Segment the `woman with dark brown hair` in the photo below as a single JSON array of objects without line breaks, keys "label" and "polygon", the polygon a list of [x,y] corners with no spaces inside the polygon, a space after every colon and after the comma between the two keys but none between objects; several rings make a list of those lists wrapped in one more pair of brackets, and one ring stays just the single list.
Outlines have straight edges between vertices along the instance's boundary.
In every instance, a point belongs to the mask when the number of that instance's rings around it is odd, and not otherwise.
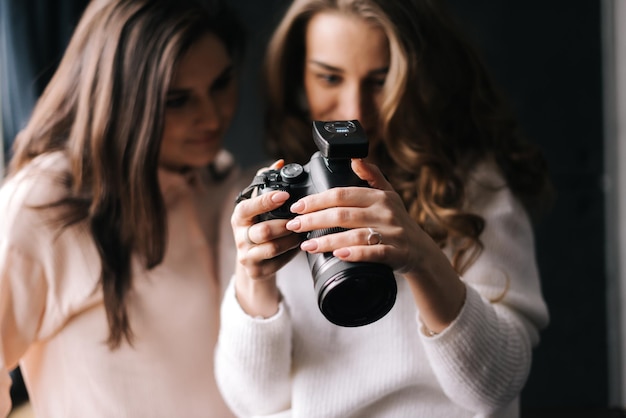
[{"label": "woman with dark brown hair", "polygon": [[[519,396],[529,372],[533,348],[539,341],[539,331],[548,324],[548,313],[541,293],[530,215],[551,192],[545,162],[536,148],[523,139],[478,56],[456,28],[439,0],[295,0],[274,33],[267,52],[268,146],[274,157],[305,164],[317,148],[311,139],[311,121],[359,120],[370,141],[367,159],[352,159],[351,169],[371,187],[335,187],[288,202],[292,216],[257,222],[258,217],[281,206],[291,196],[280,189],[238,203],[231,219],[238,252],[236,272],[222,304],[222,322],[215,370],[225,399],[240,416],[267,415],[290,410],[293,417],[516,417],[519,413]],[[354,327],[340,327],[325,319],[316,305],[329,294],[316,293],[310,276],[318,277],[325,265],[307,266],[303,252],[317,257],[329,253],[342,262],[374,262],[390,266],[395,274],[398,295],[391,310],[375,322]],[[337,303],[337,309],[359,306],[348,291]],[[312,234],[300,243],[302,233],[343,227],[336,233]]]},{"label": "woman with dark brown hair", "polygon": [[18,134],[8,176],[0,191],[0,416],[6,416],[10,409],[8,370],[20,364],[36,416],[57,417],[223,417],[232,415],[215,387],[212,354],[217,337],[222,286],[218,278],[217,241],[222,201],[230,187],[236,170],[231,157],[222,148],[222,138],[234,114],[237,98],[236,65],[240,45],[232,14],[218,3],[189,0],[94,0],[83,14],[56,73],[39,99],[27,126]]}]

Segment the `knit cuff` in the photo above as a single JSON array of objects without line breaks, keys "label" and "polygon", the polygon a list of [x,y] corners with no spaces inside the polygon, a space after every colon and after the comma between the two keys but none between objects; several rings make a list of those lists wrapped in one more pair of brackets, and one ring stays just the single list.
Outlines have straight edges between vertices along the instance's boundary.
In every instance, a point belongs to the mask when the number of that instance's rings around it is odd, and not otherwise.
[{"label": "knit cuff", "polygon": [[[288,346],[290,341],[290,318],[284,302],[280,301],[277,313],[268,318],[250,316],[244,311],[237,300],[235,292],[234,279],[232,279],[227,287],[222,304],[221,313],[220,344],[228,348],[230,352],[240,358],[249,359],[271,357],[276,348]],[[237,350],[236,354],[230,350]]]},{"label": "knit cuff", "polygon": [[519,389],[525,378],[529,359],[523,344],[511,332],[512,324],[508,324],[506,318],[498,315],[494,307],[481,297],[477,290],[466,284],[467,294],[464,306],[456,319],[442,332],[432,337],[422,336],[422,342],[433,369],[444,391],[458,403],[473,411],[477,411],[504,406],[518,395]]}]

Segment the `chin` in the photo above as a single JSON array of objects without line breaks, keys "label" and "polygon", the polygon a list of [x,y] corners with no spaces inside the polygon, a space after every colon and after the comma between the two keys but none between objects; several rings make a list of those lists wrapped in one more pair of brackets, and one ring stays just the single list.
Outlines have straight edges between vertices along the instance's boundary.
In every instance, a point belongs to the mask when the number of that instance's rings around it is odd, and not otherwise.
[{"label": "chin", "polygon": [[209,158],[196,158],[192,160],[191,159],[187,162],[186,166],[194,168],[200,168],[205,167],[213,162],[215,159],[216,153]]},{"label": "chin", "polygon": [[185,168],[200,168],[205,167],[214,161],[217,155],[218,151],[210,152],[198,153],[174,159],[162,160],[159,162],[160,166],[176,171]]},{"label": "chin", "polygon": [[216,158],[221,148],[217,148],[210,151],[204,152],[201,154],[194,155],[195,164],[189,164],[197,167],[202,167],[207,165],[213,162]]}]

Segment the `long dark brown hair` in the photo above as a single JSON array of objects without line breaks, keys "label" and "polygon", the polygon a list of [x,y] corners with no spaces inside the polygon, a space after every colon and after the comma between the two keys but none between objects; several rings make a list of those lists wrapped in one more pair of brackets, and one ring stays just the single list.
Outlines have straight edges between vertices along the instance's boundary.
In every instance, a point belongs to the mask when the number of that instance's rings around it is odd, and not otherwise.
[{"label": "long dark brown hair", "polygon": [[453,264],[458,273],[465,271],[480,253],[482,246],[479,237],[484,228],[484,218],[466,211],[466,179],[469,172],[479,161],[490,159],[495,161],[511,189],[524,203],[531,214],[536,214],[541,202],[552,194],[546,163],[538,148],[522,136],[510,110],[489,76],[478,54],[461,33],[440,0],[294,0],[270,40],[265,63],[267,126],[266,148],[272,157],[306,163],[316,148],[311,138],[310,118],[303,95],[303,83],[306,28],[312,16],[321,12],[330,11],[358,17],[383,30],[389,40],[390,66],[383,91],[384,100],[380,110],[382,141],[371,144],[370,159],[379,165],[402,198],[409,213],[442,248],[454,241]]},{"label": "long dark brown hair", "polygon": [[88,223],[101,259],[101,280],[110,332],[107,342],[111,348],[119,347],[123,337],[132,344],[132,334],[125,302],[131,287],[131,259],[135,255],[148,270],[163,260],[166,243],[165,209],[158,183],[157,170],[167,91],[177,63],[186,50],[203,35],[209,32],[218,36],[233,55],[240,45],[236,22],[231,14],[217,1],[206,3],[190,0],[93,0],[86,9],[71,39],[60,65],[36,105],[29,123],[17,136],[9,174],[14,174],[38,155],[55,151],[64,151],[70,162],[70,169],[64,180],[68,187],[67,197],[48,206],[62,207],[62,228],[81,222]]}]

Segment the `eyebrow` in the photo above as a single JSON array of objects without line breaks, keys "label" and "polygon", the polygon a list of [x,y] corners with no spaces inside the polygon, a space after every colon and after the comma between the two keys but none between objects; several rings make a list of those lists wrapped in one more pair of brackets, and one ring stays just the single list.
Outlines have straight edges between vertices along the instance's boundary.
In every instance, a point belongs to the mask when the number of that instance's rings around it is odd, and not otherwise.
[{"label": "eyebrow", "polygon": [[[343,73],[344,71],[343,69],[330,65],[320,61],[314,60],[309,60],[308,63],[313,64],[322,68],[326,70],[334,72]],[[367,73],[370,75],[383,75],[388,73],[389,66],[381,68],[375,69]]]},{"label": "eyebrow", "polygon": [[[234,64],[230,63],[213,81],[212,86],[219,82],[223,79],[231,75],[234,71]],[[172,88],[168,89],[167,94],[170,95],[185,93],[189,91],[189,89],[182,87],[184,88]]]},{"label": "eyebrow", "polygon": [[234,72],[234,64],[230,63],[232,64],[229,65],[216,77],[214,82],[224,78],[230,75]]}]

